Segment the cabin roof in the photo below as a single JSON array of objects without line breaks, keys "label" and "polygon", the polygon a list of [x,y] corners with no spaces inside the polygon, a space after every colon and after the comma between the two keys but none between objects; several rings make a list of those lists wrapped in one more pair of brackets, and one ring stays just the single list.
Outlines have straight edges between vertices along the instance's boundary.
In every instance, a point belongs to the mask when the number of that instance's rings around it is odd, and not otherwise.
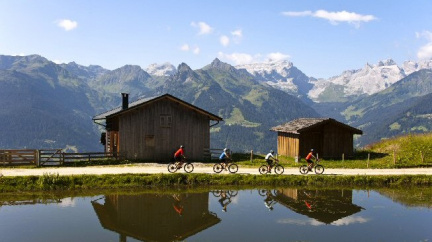
[{"label": "cabin roof", "polygon": [[345,124],[337,121],[335,119],[329,118],[300,118],[295,120],[294,120],[281,125],[276,126],[271,128],[270,130],[273,131],[287,133],[295,134],[299,134],[311,128],[328,123],[334,123],[346,129],[350,130],[355,134],[362,134],[364,133],[360,130]]},{"label": "cabin roof", "polygon": [[169,94],[164,94],[164,95],[152,97],[137,99],[139,100],[129,103],[128,109],[122,109],[122,107],[118,107],[114,109],[108,111],[97,115],[93,117],[93,120],[100,120],[105,119],[108,117],[116,116],[143,106],[148,105],[159,100],[164,99],[168,99],[174,102],[178,103],[182,105],[203,115],[208,116],[210,120],[220,121],[224,120],[222,118],[209,112],[175,97]]}]

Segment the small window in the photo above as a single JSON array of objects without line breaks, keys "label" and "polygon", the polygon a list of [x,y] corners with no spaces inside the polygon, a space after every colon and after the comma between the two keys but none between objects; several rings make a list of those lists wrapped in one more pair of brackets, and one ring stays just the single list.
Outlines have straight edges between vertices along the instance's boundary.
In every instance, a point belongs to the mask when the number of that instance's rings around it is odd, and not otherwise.
[{"label": "small window", "polygon": [[160,126],[163,127],[171,127],[172,123],[172,116],[170,115],[161,115],[160,118]]}]

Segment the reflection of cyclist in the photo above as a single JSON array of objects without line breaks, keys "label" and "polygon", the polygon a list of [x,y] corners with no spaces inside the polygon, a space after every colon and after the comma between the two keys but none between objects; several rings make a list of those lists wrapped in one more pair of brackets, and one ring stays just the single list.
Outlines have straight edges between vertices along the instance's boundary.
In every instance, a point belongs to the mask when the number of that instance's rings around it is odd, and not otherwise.
[{"label": "reflection of cyclist", "polygon": [[226,191],[222,191],[221,196],[222,197],[218,200],[222,207],[222,211],[226,212],[227,211],[227,207],[231,202],[231,200],[229,196],[228,198]]},{"label": "reflection of cyclist", "polygon": [[223,164],[223,168],[226,169],[226,164],[228,160],[229,162],[230,158],[229,149],[225,148],[224,148],[222,153],[219,157],[219,162]]},{"label": "reflection of cyclist", "polygon": [[178,216],[182,216],[183,212],[183,206],[181,204],[181,200],[178,194],[173,194],[172,197],[173,197],[175,201],[174,200],[173,206],[174,210],[180,215]]},{"label": "reflection of cyclist", "polygon": [[174,158],[176,162],[180,162],[179,166],[181,166],[183,163],[184,158],[185,160],[184,151],[184,147],[182,144],[179,149],[174,153]]},{"label": "reflection of cyclist", "polygon": [[306,199],[304,200],[306,207],[310,210],[312,210],[313,206],[313,202],[309,202],[306,200],[310,200],[310,201],[312,200],[312,196],[306,192],[304,190],[304,194],[310,199]]},{"label": "reflection of cyclist", "polygon": [[313,155],[314,151],[312,148],[311,150],[306,157],[307,158],[305,158],[308,164],[308,167],[309,171],[312,171],[313,165],[314,167],[314,162],[312,160],[313,157],[316,161],[318,159]]},{"label": "reflection of cyclist", "polygon": [[265,161],[267,162],[268,166],[268,173],[271,173],[271,170],[273,166],[274,162],[274,161],[278,161],[278,159],[277,159],[273,156],[274,152],[272,149],[265,157]]},{"label": "reflection of cyclist", "polygon": [[273,206],[276,202],[277,203],[275,199],[274,198],[274,197],[270,191],[267,191],[266,196],[266,198],[264,200],[265,205],[270,211],[274,209]]}]

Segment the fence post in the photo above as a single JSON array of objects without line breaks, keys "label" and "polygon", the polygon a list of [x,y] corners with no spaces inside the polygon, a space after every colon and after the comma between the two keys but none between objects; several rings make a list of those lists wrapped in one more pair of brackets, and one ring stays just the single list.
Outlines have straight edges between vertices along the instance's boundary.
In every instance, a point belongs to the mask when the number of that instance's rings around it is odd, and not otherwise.
[{"label": "fence post", "polygon": [[40,160],[39,162],[40,158],[40,150],[35,150],[35,162],[37,167],[39,167],[39,164]]},{"label": "fence post", "polygon": [[250,159],[251,163],[253,163],[253,150],[251,150],[251,154]]},{"label": "fence post", "polygon": [[424,163],[424,155],[422,151],[420,151],[421,159],[422,163]]},{"label": "fence post", "polygon": [[393,160],[394,166],[396,163],[396,157],[395,150],[393,150]]},{"label": "fence post", "polygon": [[367,168],[369,168],[370,152],[369,154],[368,152],[367,164]]}]

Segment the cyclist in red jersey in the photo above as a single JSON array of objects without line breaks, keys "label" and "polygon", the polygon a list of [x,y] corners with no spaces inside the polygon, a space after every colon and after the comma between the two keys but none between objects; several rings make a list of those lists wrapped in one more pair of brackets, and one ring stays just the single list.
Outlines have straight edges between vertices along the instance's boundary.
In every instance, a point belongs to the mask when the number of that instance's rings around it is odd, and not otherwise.
[{"label": "cyclist in red jersey", "polygon": [[179,166],[181,166],[183,164],[183,160],[187,157],[184,156],[184,147],[182,144],[179,149],[174,153],[174,158],[176,162],[180,162]]},{"label": "cyclist in red jersey", "polygon": [[311,171],[313,167],[314,163],[312,160],[313,157],[316,161],[318,159],[313,155],[314,151],[312,148],[311,150],[306,157],[306,160],[308,164],[309,171]]}]

